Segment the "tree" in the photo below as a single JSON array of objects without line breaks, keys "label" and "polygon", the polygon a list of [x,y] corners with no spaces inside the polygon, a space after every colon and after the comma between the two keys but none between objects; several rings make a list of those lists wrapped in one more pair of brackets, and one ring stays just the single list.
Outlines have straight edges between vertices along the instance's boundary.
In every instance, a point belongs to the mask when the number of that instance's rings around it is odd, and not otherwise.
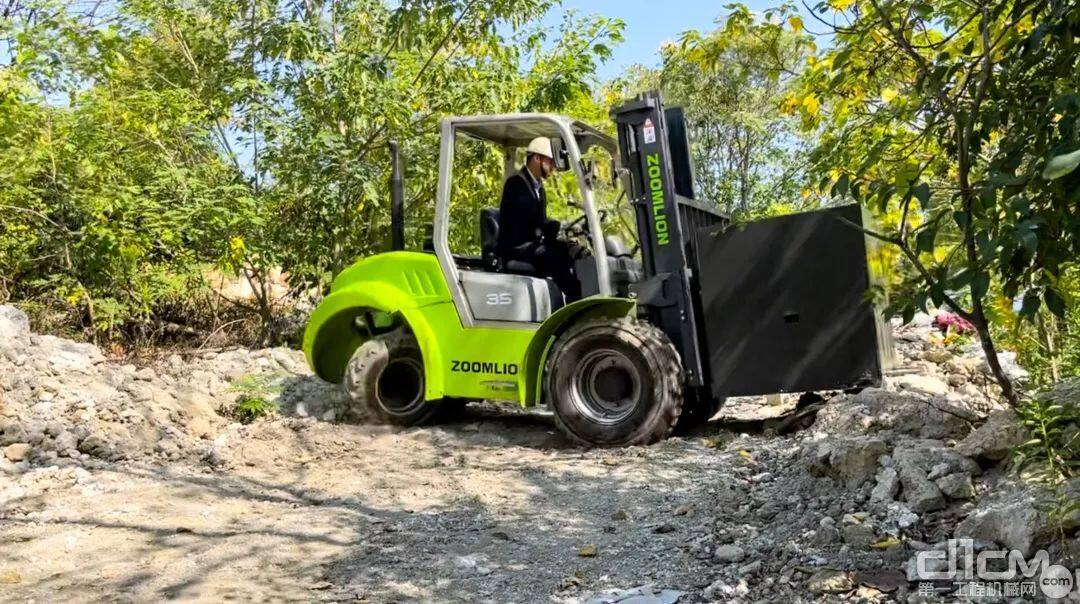
[{"label": "tree", "polygon": [[695,30],[685,32],[678,43],[668,43],[660,48],[661,67],[654,69],[635,67],[622,77],[623,90],[661,89],[667,103],[682,106],[687,118],[699,197],[714,202],[725,212],[740,218],[789,211],[805,202],[800,194],[801,175],[806,161],[806,145],[796,120],[778,110],[814,41],[804,32],[790,30],[787,24],[800,22],[791,5],[785,5],[756,16],[745,7],[735,5],[716,30],[706,33]]},{"label": "tree", "polygon": [[833,37],[833,46],[808,61],[800,90],[789,99],[788,108],[801,114],[807,127],[820,128],[821,138],[813,156],[813,170],[820,186],[838,197],[852,197],[880,213],[899,212],[895,228],[867,232],[897,247],[916,275],[895,296],[891,309],[908,317],[929,303],[948,307],[974,325],[989,364],[1006,398],[1015,403],[1019,396],[998,363],[987,302],[995,295],[1023,299],[1021,315],[1032,318],[1042,304],[1060,318],[1067,311],[1060,278],[1080,252],[1080,129],[1078,50],[1074,40],[1080,31],[1080,10],[1070,1],[903,0],[833,0],[815,7],[819,21]]},{"label": "tree", "polygon": [[[234,271],[249,281],[255,301],[230,300],[235,312],[259,317],[262,341],[275,339],[281,302],[270,280],[283,268],[293,293],[322,291],[334,274],[358,257],[385,249],[389,230],[387,141],[399,140],[406,162],[410,243],[419,248],[424,223],[431,220],[437,165],[439,120],[446,115],[581,107],[597,66],[621,38],[621,21],[569,14],[553,40],[536,23],[554,4],[549,0],[425,0],[417,3],[374,0],[244,0],[237,2],[130,0],[90,4],[52,0],[29,0],[6,7],[0,35],[0,178],[12,185],[0,189],[0,288],[19,301],[37,300],[72,308],[93,330],[102,331],[102,306],[111,307],[109,326],[161,322],[168,301],[193,290],[211,265]],[[472,211],[496,193],[477,179],[459,192],[463,211]]]}]

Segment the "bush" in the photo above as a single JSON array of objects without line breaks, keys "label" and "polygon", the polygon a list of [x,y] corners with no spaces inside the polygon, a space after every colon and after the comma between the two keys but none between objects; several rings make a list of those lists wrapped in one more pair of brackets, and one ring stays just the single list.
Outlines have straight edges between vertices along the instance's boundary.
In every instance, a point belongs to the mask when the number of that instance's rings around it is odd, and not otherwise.
[{"label": "bush", "polygon": [[232,406],[225,410],[225,414],[229,417],[244,424],[248,424],[261,418],[269,416],[277,412],[278,408],[277,403],[268,400],[261,396],[244,394],[237,397]]}]

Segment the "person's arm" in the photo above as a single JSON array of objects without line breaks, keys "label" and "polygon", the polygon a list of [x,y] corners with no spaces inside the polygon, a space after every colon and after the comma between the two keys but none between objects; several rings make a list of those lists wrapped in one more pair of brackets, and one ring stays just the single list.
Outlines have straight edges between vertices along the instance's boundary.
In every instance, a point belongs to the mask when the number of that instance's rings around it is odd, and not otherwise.
[{"label": "person's arm", "polygon": [[562,224],[557,220],[548,218],[546,210],[547,206],[546,199],[546,192],[542,188],[541,192],[542,200],[540,204],[541,208],[541,229],[544,240],[553,241],[558,239],[559,231]]}]

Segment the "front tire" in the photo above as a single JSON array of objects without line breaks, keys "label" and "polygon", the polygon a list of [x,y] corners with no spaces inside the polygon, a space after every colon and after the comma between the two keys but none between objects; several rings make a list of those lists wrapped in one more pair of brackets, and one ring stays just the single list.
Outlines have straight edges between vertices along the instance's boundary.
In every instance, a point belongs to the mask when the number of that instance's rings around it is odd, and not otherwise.
[{"label": "front tire", "polygon": [[572,327],[557,339],[546,364],[543,390],[554,411],[557,425],[571,438],[580,443],[597,446],[622,446],[651,444],[668,436],[678,421],[683,405],[683,373],[677,352],[667,336],[655,326],[629,318],[588,319]]},{"label": "front tire", "polygon": [[440,401],[424,401],[425,379],[422,355],[414,336],[406,330],[398,329],[392,332],[374,337],[363,343],[354,353],[345,370],[343,381],[343,386],[355,414],[370,416],[379,422],[403,426],[410,426],[428,422],[440,412]]}]

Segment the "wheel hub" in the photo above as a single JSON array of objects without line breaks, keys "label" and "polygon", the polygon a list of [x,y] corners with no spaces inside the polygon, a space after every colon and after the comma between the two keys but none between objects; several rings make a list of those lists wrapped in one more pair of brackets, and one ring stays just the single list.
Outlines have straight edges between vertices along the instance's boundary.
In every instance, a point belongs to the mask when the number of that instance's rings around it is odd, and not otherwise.
[{"label": "wheel hub", "polygon": [[390,414],[406,414],[414,410],[420,405],[424,404],[423,391],[423,369],[416,360],[409,358],[392,359],[381,372],[377,381],[377,402]]},{"label": "wheel hub", "polygon": [[581,369],[576,375],[573,385],[572,400],[580,413],[592,421],[602,424],[612,424],[620,422],[634,412],[641,395],[641,381],[635,366],[626,356],[617,350],[604,349],[589,352],[581,359]]}]

